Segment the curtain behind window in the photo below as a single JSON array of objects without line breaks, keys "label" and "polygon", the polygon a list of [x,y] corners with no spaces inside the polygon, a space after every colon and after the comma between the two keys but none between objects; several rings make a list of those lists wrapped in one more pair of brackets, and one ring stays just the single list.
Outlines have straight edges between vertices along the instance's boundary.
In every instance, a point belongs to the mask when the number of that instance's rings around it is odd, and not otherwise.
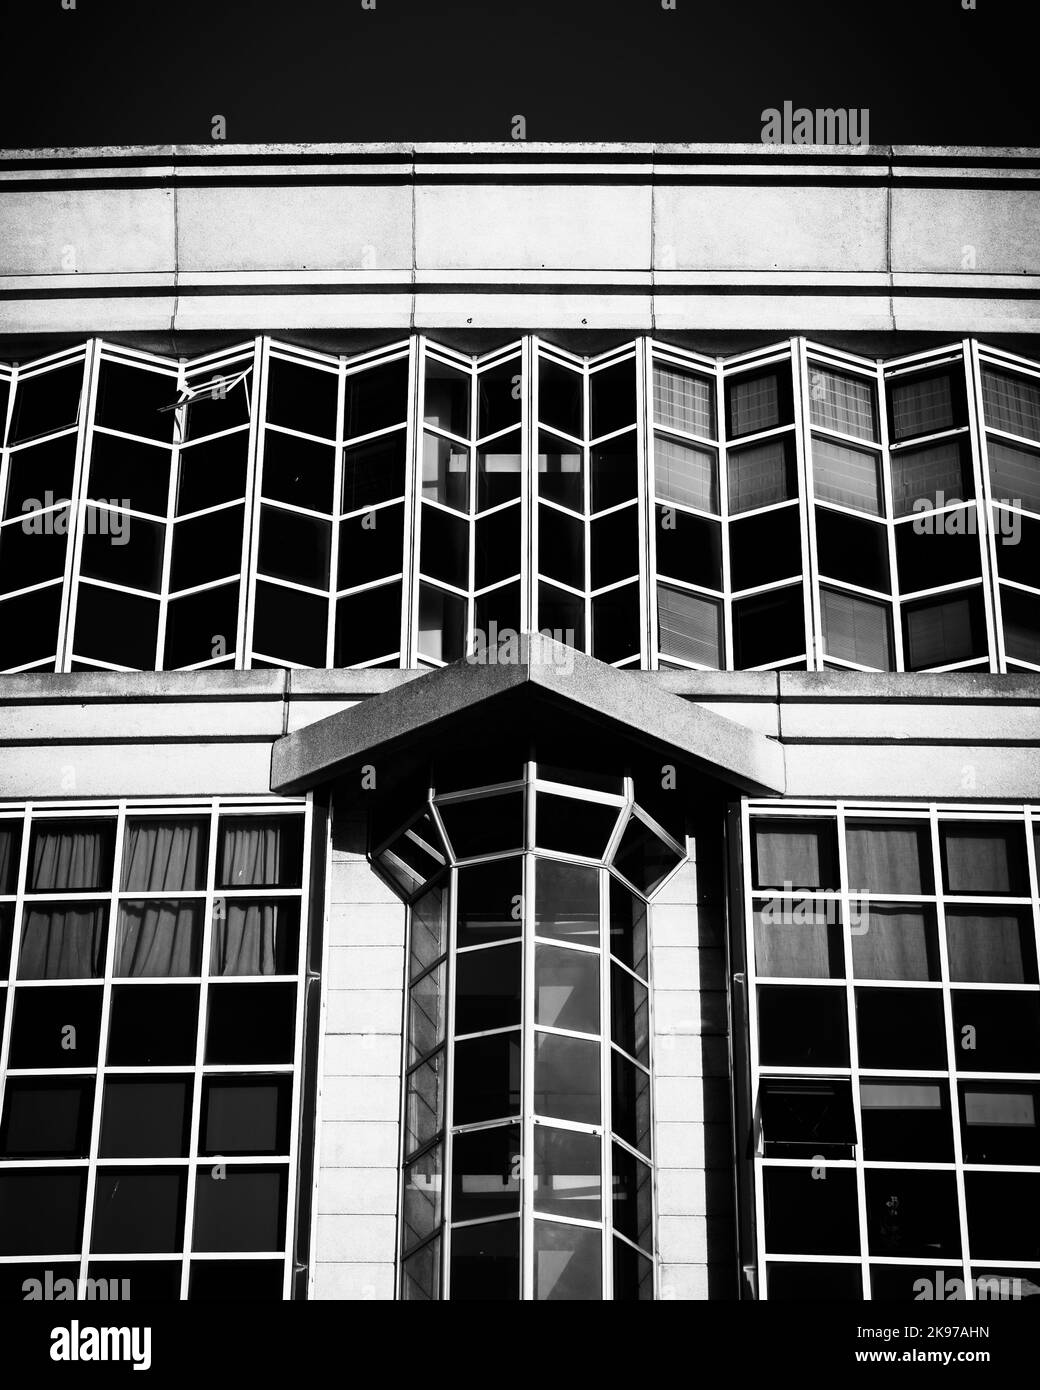
[{"label": "curtain behind window", "polygon": [[713,452],[685,445],[661,436],[655,436],[655,481],[658,498],[716,513],[719,511],[718,497],[717,460]]},{"label": "curtain behind window", "polygon": [[299,818],[282,818],[251,817],[222,820],[219,862],[219,884],[225,887],[299,887],[301,873],[302,823]]},{"label": "curtain behind window", "polygon": [[727,461],[727,471],[729,495],[729,512],[733,514],[785,501],[794,495],[791,467],[785,438],[730,452]]},{"label": "curtain behind window", "polygon": [[796,888],[837,888],[838,884],[833,826],[829,821],[821,824],[793,821],[781,827],[758,824],[754,836],[756,873],[755,878],[756,886],[782,888],[787,882]]},{"label": "curtain behind window", "polygon": [[821,614],[827,655],[884,671],[890,670],[892,666],[889,609],[887,605],[860,598],[842,591],[821,589]]},{"label": "curtain behind window", "polygon": [[935,980],[939,974],[936,934],[931,909],[877,906],[870,909],[864,922],[854,924],[852,940],[853,970],[856,978],[873,979]]},{"label": "curtain behind window", "polygon": [[34,826],[31,846],[28,891],[32,893],[106,891],[111,887],[113,823],[108,821],[83,820],[79,821],[40,821]]},{"label": "curtain behind window", "polygon": [[811,978],[831,978],[844,976],[840,928],[826,924],[827,911],[837,915],[835,904],[818,903],[811,909],[803,900],[785,900],[784,907],[789,913],[821,919],[808,921],[796,920],[776,922],[774,909],[758,909],[755,922],[755,949],[757,974],[762,977]]},{"label": "curtain behind window", "polygon": [[987,441],[987,448],[993,498],[1022,506],[1034,512],[1040,512],[1040,455],[990,437]]},{"label": "curtain behind window", "polygon": [[890,382],[888,389],[892,408],[893,436],[895,440],[936,433],[954,426],[955,422],[950,378],[946,375],[928,378],[917,377],[907,380]]},{"label": "curtain behind window", "polygon": [[721,666],[720,604],[696,595],[658,585],[659,646],[662,654],[714,668]]},{"label": "curtain behind window", "polygon": [[982,380],[984,406],[987,423],[997,429],[1031,439],[1040,441],[1040,383],[1032,379],[1006,375],[982,369]]},{"label": "curtain behind window", "polygon": [[657,423],[708,438],[715,438],[714,409],[714,386],[710,381],[655,365],[653,375],[654,417]]},{"label": "curtain behind window", "polygon": [[882,515],[884,511],[879,456],[814,436],[812,443],[812,456],[815,493],[817,497],[874,515]]},{"label": "curtain behind window", "polygon": [[16,893],[19,861],[20,835],[20,823],[8,821],[0,824],[0,894],[12,894]]},{"label": "curtain behind window", "polygon": [[927,826],[848,824],[847,829],[849,888],[867,891],[873,894],[925,894],[931,892],[929,831]]},{"label": "curtain behind window", "polygon": [[26,980],[49,979],[57,980],[95,978],[104,975],[107,904],[80,904],[27,905],[19,951],[18,978]]},{"label": "curtain behind window", "polygon": [[946,505],[971,498],[974,494],[974,487],[965,468],[961,443],[956,439],[919,449],[893,452],[891,459],[894,514],[898,517],[912,514],[915,502],[926,500],[930,506]]},{"label": "curtain behind window", "polygon": [[837,374],[811,364],[810,415],[813,424],[868,440],[876,439],[874,400],[874,387],[870,382]]},{"label": "curtain behind window", "polygon": [[780,424],[779,403],[779,378],[774,374],[760,377],[736,377],[727,383],[730,420],[729,430],[732,437],[751,434],[775,427]]},{"label": "curtain behind window", "polygon": [[287,903],[256,903],[227,899],[223,916],[216,917],[213,923],[210,969],[212,974],[225,976],[287,974],[296,971],[298,927],[295,905]]},{"label": "curtain behind window", "polygon": [[175,892],[205,888],[207,843],[208,839],[206,822],[198,820],[182,821],[147,818],[127,821],[124,854],[122,887],[124,891],[153,892]]},{"label": "curtain behind window", "polygon": [[959,825],[947,823],[942,828],[943,853],[947,892],[977,895],[1004,894],[1026,895],[1028,891],[1022,828],[1017,826],[986,825]]},{"label": "curtain behind window", "polygon": [[115,975],[125,977],[175,977],[200,974],[202,927],[202,905],[201,901],[149,900],[121,903],[120,907]]},{"label": "curtain behind window", "polygon": [[969,659],[976,654],[973,628],[971,602],[966,598],[957,598],[905,610],[907,667],[912,670],[948,664]]},{"label": "curtain behind window", "polygon": [[952,980],[991,983],[1033,983],[1037,980],[1031,913],[1002,913],[982,908],[948,909],[946,913],[950,976]]}]

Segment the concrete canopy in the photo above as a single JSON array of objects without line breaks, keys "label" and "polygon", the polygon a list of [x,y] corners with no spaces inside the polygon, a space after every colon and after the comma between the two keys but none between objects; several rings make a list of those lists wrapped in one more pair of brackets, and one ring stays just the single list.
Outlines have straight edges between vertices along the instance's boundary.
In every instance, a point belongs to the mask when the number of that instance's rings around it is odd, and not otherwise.
[{"label": "concrete canopy", "polygon": [[503,740],[528,723],[558,730],[567,717],[613,736],[618,742],[663,755],[722,784],[749,794],[782,794],[785,789],[784,751],[779,743],[679,697],[649,687],[645,681],[536,634],[524,634],[508,645],[466,658],[281,737],[272,749],[271,790],[280,794],[298,794],[376,760],[438,747],[471,724],[500,729]]}]

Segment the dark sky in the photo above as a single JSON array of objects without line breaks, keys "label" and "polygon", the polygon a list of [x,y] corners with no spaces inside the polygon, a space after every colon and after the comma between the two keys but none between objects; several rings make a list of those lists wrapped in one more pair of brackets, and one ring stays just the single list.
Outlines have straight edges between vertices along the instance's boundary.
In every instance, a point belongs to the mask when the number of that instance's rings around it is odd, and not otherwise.
[{"label": "dark sky", "polygon": [[2,146],[9,149],[30,146],[208,142],[214,114],[226,116],[228,142],[508,140],[512,116],[525,115],[529,140],[758,141],[761,109],[782,104],[869,109],[872,143],[1036,145],[1040,143],[1037,0],[977,0],[977,10],[965,12],[959,0],[676,0],[675,12],[652,0],[379,0],[373,12],[355,0],[81,0],[67,11],[62,0],[5,0]]}]

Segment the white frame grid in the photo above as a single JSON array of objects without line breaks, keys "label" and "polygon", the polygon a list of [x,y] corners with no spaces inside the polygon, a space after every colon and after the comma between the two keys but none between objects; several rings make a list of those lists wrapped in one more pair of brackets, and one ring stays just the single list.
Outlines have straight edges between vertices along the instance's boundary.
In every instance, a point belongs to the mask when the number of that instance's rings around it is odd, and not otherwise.
[{"label": "white frame grid", "polygon": [[[69,1159],[0,1159],[0,1170],[79,1170],[87,1176],[79,1251],[43,1252],[0,1256],[0,1265],[48,1265],[58,1278],[86,1279],[91,1265],[117,1263],[131,1270],[138,1261],[179,1265],[180,1299],[187,1299],[193,1262],[245,1260],[280,1264],[282,1299],[292,1297],[295,1262],[294,1238],[298,1220],[296,1189],[302,1116],[304,1020],[311,896],[310,871],[314,805],[310,795],[299,798],[218,797],[135,800],[0,803],[0,820],[21,822],[21,843],[15,894],[0,895],[0,906],[11,906],[13,925],[9,962],[0,978],[0,989],[6,996],[0,1040],[0,1113],[6,1113],[5,1094],[8,1078],[94,1078],[94,1095],[88,1156]],[[277,1168],[285,1171],[286,1198],[281,1251],[193,1251],[194,1209],[198,1173],[219,1164],[227,1168]],[[99,1171],[128,1169],[184,1171],[184,1228],[178,1252],[90,1252],[95,1188]],[[191,1086],[191,1113],[185,1157],[104,1158],[99,1153],[104,1088],[107,1077],[179,1077]],[[205,1060],[208,992],[211,978],[242,984],[295,984],[293,1060],[280,1063],[213,1063]],[[208,1077],[278,1076],[290,1078],[287,1154],[281,1155],[211,1157],[199,1154],[202,1092]],[[148,1063],[109,1066],[105,1060],[113,986],[146,988],[172,984],[199,989],[194,1061],[161,1066]],[[16,991],[40,988],[77,989],[85,986],[101,992],[98,1053],[92,1066],[9,1068]],[[107,903],[105,963],[98,977],[19,979],[17,974],[21,929],[26,905],[46,901]],[[297,970],[287,975],[213,976],[210,966],[215,901],[259,898],[298,903]],[[137,977],[114,975],[120,902],[173,898],[203,905],[200,975]],[[172,892],[122,889],[121,859],[127,820],[182,818],[207,821],[208,844],[205,888]],[[87,892],[26,893],[31,828],[45,821],[96,820],[113,825],[114,853],[110,888]],[[223,818],[275,816],[302,820],[302,884],[297,888],[221,887],[216,880],[219,831]]]},{"label": "white frame grid", "polygon": [[[1040,1262],[971,1257],[964,1178],[970,1173],[1040,1174],[1040,1164],[965,1163],[962,1151],[961,1089],[991,1082],[1040,1084],[1040,1072],[982,1071],[958,1068],[953,1018],[953,992],[980,991],[1040,995],[1040,983],[988,983],[950,980],[945,915],[948,906],[1029,910],[1033,920],[1035,961],[1040,961],[1040,894],[1035,835],[1040,832],[1040,807],[951,803],[844,801],[803,799],[789,802],[744,799],[741,803],[741,909],[747,977],[754,1190],[756,1265],[760,1298],[768,1298],[768,1263],[846,1265],[860,1269],[863,1300],[871,1300],[871,1268],[899,1266],[940,1270],[963,1282],[963,1298],[975,1298],[974,1279],[998,1269],[1040,1282]],[[758,1103],[763,1079],[849,1079],[855,1120],[853,1157],[825,1159],[825,1169],[852,1170],[856,1176],[860,1253],[849,1255],[766,1252],[764,1172],[768,1168],[813,1169],[822,1159],[766,1157]],[[870,1254],[864,1174],[871,1170],[953,1173],[955,1180],[961,1256],[903,1256]],[[762,1063],[759,1051],[758,990],[760,985],[845,989],[850,1061],[847,1066],[787,1066]],[[952,1133],[951,1161],[866,1159],[863,1153],[860,1078],[934,1081],[946,1087],[946,1107]],[[926,990],[942,997],[946,1058],[945,1069],[864,1068],[860,1066],[855,991],[864,989]],[[844,974],[827,977],[758,976],[755,949],[755,908],[777,900],[833,906],[840,918]],[[854,973],[851,925],[853,900],[862,908],[872,903],[933,908],[940,972],[936,979],[866,978]],[[1029,885],[1028,896],[951,894],[943,882],[940,828],[955,823],[1017,825],[1023,829]],[[838,852],[839,888],[793,888],[754,888],[752,822],[757,819],[772,823],[810,819],[833,822]],[[849,818],[873,824],[919,825],[927,833],[932,881],[931,893],[872,892],[850,886],[847,858],[846,823]]]},{"label": "white frame grid", "polygon": [[[423,440],[427,434],[441,437],[467,455],[468,507],[465,513],[445,508],[467,531],[466,585],[423,577],[422,594],[440,593],[461,605],[463,650],[477,640],[478,610],[501,594],[523,630],[540,629],[539,592],[543,581],[582,608],[586,651],[594,654],[595,604],[631,587],[638,591],[631,621],[639,627],[623,639],[639,647],[613,664],[645,668],[714,669],[659,650],[658,587],[662,584],[720,606],[722,669],[734,669],[734,605],[802,584],[806,650],[751,669],[874,669],[825,652],[820,586],[887,607],[893,669],[904,670],[904,608],[975,593],[986,631],[976,656],[921,669],[1040,671],[1040,662],[1007,656],[1000,595],[1018,593],[1040,600],[1040,584],[1000,576],[1000,526],[1040,516],[1040,510],[995,498],[987,442],[1019,449],[1040,466],[1040,440],[1005,432],[984,417],[983,373],[989,369],[1031,384],[1040,381],[1040,364],[968,339],[890,360],[867,358],[797,337],[735,355],[714,357],[641,335],[595,355],[580,356],[528,333],[488,352],[472,356],[417,335],[355,354],[320,352],[261,337],[193,359],[173,359],[93,339],[79,346],[0,370],[9,387],[6,418],[0,421],[0,497],[6,497],[12,457],[75,435],[72,496],[36,512],[0,520],[0,535],[36,516],[68,510],[63,572],[0,594],[0,620],[50,589],[61,590],[53,655],[48,644],[6,668],[12,671],[137,670],[74,647],[79,594],[108,589],[158,608],[154,669],[164,669],[170,605],[238,586],[235,631],[197,637],[200,659],[181,669],[266,666],[294,669],[302,664],[253,645],[258,579],[328,605],[323,664],[332,668],[337,658],[337,611],[341,603],[400,585],[400,629],[355,666],[429,667],[445,664],[419,630],[421,518],[441,504],[423,496]],[[329,584],[322,589],[257,572],[265,438],[272,433],[315,444],[317,437],[267,420],[268,375],[272,359],[327,373],[337,381],[336,438],[325,440],[334,469],[334,497],[328,513],[272,498],[262,505],[329,525]],[[897,528],[920,521],[922,513],[893,516],[892,462],[901,452],[953,440],[970,456],[975,497],[929,507],[923,520],[938,527],[950,513],[963,512],[979,534],[979,575],[902,594],[896,564]],[[89,513],[162,528],[161,577],[155,589],[81,574]],[[820,574],[815,518],[819,508],[886,528],[891,588],[885,593]],[[800,573],[735,591],[731,573],[731,527],[749,518],[798,507],[802,556]],[[169,379],[174,423],[170,443],[139,436],[96,421],[99,380],[107,365],[123,366]],[[90,465],[95,438],[105,435],[170,462],[167,505],[152,514],[121,507],[118,499],[91,499]],[[656,515],[659,504],[700,517],[721,529],[722,587],[718,590],[657,573]],[[881,461],[885,516],[874,516],[813,495],[812,435],[875,452]],[[966,418],[947,430],[898,442],[889,438],[887,393],[893,383],[946,368],[966,402]],[[223,576],[173,591],[170,568],[180,525],[208,520],[243,506],[241,561]],[[732,451],[791,436],[798,495],[735,514],[729,504],[728,467]],[[345,522],[400,507],[403,513],[401,567],[343,589],[338,588],[339,535]],[[240,434],[248,451],[244,494],[180,515],[176,509],[180,467],[193,451]],[[79,363],[84,371],[77,418],[29,440],[4,442],[15,417],[18,385]],[[734,380],[774,365],[791,374],[792,420],[737,440],[727,438],[726,389]],[[717,455],[719,511],[711,514],[656,494],[655,434]],[[874,384],[878,437],[868,442],[812,421],[810,376],[818,367]],[[654,364],[715,380],[716,439],[703,439],[653,419]],[[408,384],[400,421],[346,440],[343,407],[348,379],[407,358]],[[343,511],[344,451],[402,435],[405,459],[403,491],[352,511]],[[538,575],[538,517],[547,506],[570,518],[584,537],[583,584],[577,588]],[[591,557],[598,521],[630,508],[638,514],[638,555],[631,575],[592,590]],[[467,437],[453,437],[423,419],[427,360],[457,369],[470,379],[470,419]],[[590,459],[596,446],[632,436],[636,452],[636,497],[592,513]],[[594,442],[588,408],[594,376],[627,361],[633,364],[637,419]],[[475,569],[476,535],[483,521],[517,506],[520,512],[518,569],[477,591]],[[573,512],[539,496],[539,434],[545,429],[582,457],[582,510]],[[580,438],[539,422],[538,364],[542,359],[572,371],[581,392],[583,425]],[[517,438],[521,457],[519,496],[477,513],[477,462],[480,449]],[[513,367],[518,380],[518,421],[478,440],[478,388],[483,373]],[[222,380],[248,400],[248,418],[197,436],[190,429],[191,403]]]},{"label": "white frame grid", "polygon": [[[520,1222],[520,1300],[535,1299],[534,1251],[538,1221],[597,1231],[600,1238],[601,1298],[613,1299],[614,1241],[629,1247],[649,1264],[653,1292],[657,1280],[655,1171],[650,1137],[653,1133],[652,1041],[653,1033],[653,988],[649,901],[683,865],[688,851],[636,803],[633,778],[623,777],[621,793],[598,791],[538,775],[537,761],[528,761],[523,779],[439,794],[430,786],[427,803],[450,859],[447,872],[430,856],[431,874],[405,897],[410,907],[432,890],[447,893],[446,949],[411,976],[411,911],[407,950],[408,988],[444,971],[442,1025],[439,1039],[411,1062],[410,1005],[406,999],[404,1039],[399,1204],[403,1213],[406,1168],[441,1149],[440,1219],[423,1238],[406,1247],[409,1260],[439,1243],[439,1299],[451,1299],[451,1233],[457,1229],[516,1220]],[[452,1145],[458,1135],[513,1127],[520,1132],[520,1177],[516,1211],[453,1222],[451,1206]],[[536,1211],[535,1128],[591,1135],[600,1142],[600,1213],[597,1220]],[[520,1039],[520,1096],[516,1113],[459,1124],[454,1123],[455,1048],[458,1042],[514,1033]],[[535,1049],[538,1036],[558,1036],[596,1044],[600,1051],[600,1121],[593,1124],[535,1113]],[[507,946],[521,945],[521,1010],[519,1022],[459,1036],[455,1030],[455,977],[458,958]],[[535,1021],[535,960],[540,946],[595,956],[599,964],[599,1031],[594,1034]],[[460,947],[456,940],[459,869],[495,864],[521,866],[522,908],[515,935]],[[599,885],[598,936],[596,947],[536,933],[538,864],[567,863],[596,871]],[[440,807],[506,794],[523,798],[523,840],[514,848],[457,858],[440,813]],[[540,793],[615,810],[616,816],[600,858],[537,844],[537,802]],[[650,1249],[642,1248],[614,1227],[613,1145],[628,1154],[646,1173],[650,1197]],[[646,1077],[648,1153],[636,1148],[612,1129],[612,1062],[615,1054]],[[406,1152],[407,1077],[439,1053],[446,1069],[440,1088],[441,1117],[436,1134]],[[610,951],[610,885],[613,878],[646,909],[646,974],[644,978]],[[612,862],[626,832],[633,821],[653,833],[675,857],[675,863],[647,894],[628,880]],[[612,1039],[611,978],[615,966],[646,992],[646,1063],[639,1060]],[[370,857],[376,867],[416,822],[415,814],[372,849]],[[398,1297],[404,1296],[404,1219],[398,1268]]]}]

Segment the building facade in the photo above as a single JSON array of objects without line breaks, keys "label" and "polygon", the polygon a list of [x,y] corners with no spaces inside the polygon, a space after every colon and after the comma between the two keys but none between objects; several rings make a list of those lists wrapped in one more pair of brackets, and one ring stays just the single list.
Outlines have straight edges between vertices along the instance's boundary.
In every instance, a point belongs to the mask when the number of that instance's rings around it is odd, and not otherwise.
[{"label": "building facade", "polygon": [[1040,1292],[1040,717],[1040,322],[1036,151],[545,145],[33,150],[0,158],[0,1296],[65,1297],[75,1288],[139,1299],[549,1300],[1030,1298]]}]

